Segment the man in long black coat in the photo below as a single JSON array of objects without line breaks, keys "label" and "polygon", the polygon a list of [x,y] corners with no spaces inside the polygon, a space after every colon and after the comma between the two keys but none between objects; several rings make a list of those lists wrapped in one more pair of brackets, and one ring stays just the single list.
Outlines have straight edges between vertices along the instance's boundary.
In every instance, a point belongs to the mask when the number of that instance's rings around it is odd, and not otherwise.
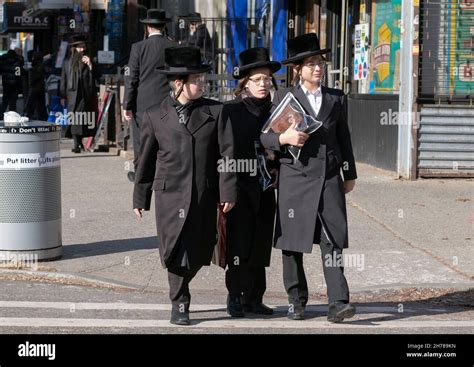
[{"label": "man in long black coat", "polygon": [[91,56],[87,54],[87,37],[83,34],[72,34],[69,40],[70,54],[65,60],[61,71],[60,94],[62,101],[62,105],[66,104],[68,113],[68,127],[66,133],[66,137],[73,137],[74,141],[74,147],[72,151],[79,154],[83,148],[82,138],[95,135],[98,112],[98,103],[96,83],[97,75],[96,67],[93,65]]},{"label": "man in long black coat", "polygon": [[[348,247],[348,236],[345,194],[353,188],[357,175],[351,140],[344,107],[344,95],[342,91],[321,86],[312,92],[300,83],[296,86],[277,91],[273,99],[274,107],[278,105],[288,92],[292,92],[307,114],[324,123],[316,132],[303,138],[304,143],[292,144],[302,147],[299,159],[294,159],[281,139],[289,130],[282,135],[270,132],[261,135],[262,144],[266,147],[281,153],[279,180],[277,224],[275,234],[275,247],[283,250],[283,274],[290,305],[288,318],[298,320],[302,319],[308,298],[308,289],[303,266],[303,253],[311,253],[314,243],[320,244],[324,274],[326,280],[329,302],[328,321],[339,322],[354,315],[355,309],[349,302],[349,290],[340,261],[333,263],[333,259],[342,260],[342,250]],[[300,72],[303,67],[314,71],[316,67],[324,68],[322,55],[330,50],[320,50],[317,34],[311,33],[288,40],[288,50],[290,57],[281,63],[294,65]],[[315,104],[310,103],[309,98],[314,98]],[[343,172],[344,182],[341,177],[341,167]],[[320,109],[315,113],[319,101]],[[305,134],[294,131],[294,134]]]},{"label": "man in long black coat", "polygon": [[[136,171],[140,149],[140,131],[144,111],[154,105],[163,101],[169,93],[169,86],[165,75],[156,72],[156,68],[164,65],[164,49],[176,44],[165,35],[164,30],[166,23],[172,20],[167,18],[164,10],[156,9],[150,9],[147,13],[147,18],[140,20],[147,28],[148,37],[144,40],[133,44],[131,48],[128,65],[125,70],[124,77],[125,90],[123,104],[124,116],[126,120],[131,121],[134,153],[134,158],[133,163]],[[133,181],[134,177],[133,173],[129,173],[128,178]]]},{"label": "man in long black coat", "polygon": [[189,46],[199,47],[201,51],[201,55],[205,60],[208,64],[214,63],[214,55],[216,52],[213,45],[213,40],[210,35],[205,23],[203,23],[200,13],[196,12],[191,12],[193,13],[188,14],[187,19],[189,23],[190,33],[186,44]]},{"label": "man in long black coat", "polygon": [[[153,190],[155,194],[155,212],[161,262],[168,271],[172,309],[171,322],[180,325],[188,325],[190,299],[189,284],[201,267],[210,264],[216,240],[217,203],[223,203],[225,213],[234,207],[237,196],[237,178],[234,172],[218,172],[218,163],[220,159],[233,159],[234,140],[231,126],[226,119],[221,118],[222,105],[218,102],[202,97],[202,80],[196,79],[211,68],[206,65],[201,65],[200,49],[191,47],[166,48],[165,55],[166,66],[157,70],[173,79],[174,85],[181,83],[184,99],[174,94],[168,96],[163,102],[152,107],[144,113],[140,157],[136,174],[133,201],[133,206],[137,215],[141,216],[142,210],[149,210]],[[191,99],[189,90],[200,84],[201,90]]]}]

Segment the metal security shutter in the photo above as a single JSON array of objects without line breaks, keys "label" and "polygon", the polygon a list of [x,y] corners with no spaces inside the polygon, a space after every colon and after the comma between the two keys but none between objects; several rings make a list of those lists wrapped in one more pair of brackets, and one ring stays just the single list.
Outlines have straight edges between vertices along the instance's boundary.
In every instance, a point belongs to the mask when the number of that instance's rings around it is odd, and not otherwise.
[{"label": "metal security shutter", "polygon": [[460,106],[441,106],[425,106],[421,108],[420,128],[418,136],[419,140],[418,153],[418,168],[419,176],[424,177],[474,177],[474,109]]},{"label": "metal security shutter", "polygon": [[419,101],[424,102],[468,101],[474,99],[474,64],[473,60],[474,50],[474,0],[422,0],[420,4],[419,31],[420,51],[419,58]]}]

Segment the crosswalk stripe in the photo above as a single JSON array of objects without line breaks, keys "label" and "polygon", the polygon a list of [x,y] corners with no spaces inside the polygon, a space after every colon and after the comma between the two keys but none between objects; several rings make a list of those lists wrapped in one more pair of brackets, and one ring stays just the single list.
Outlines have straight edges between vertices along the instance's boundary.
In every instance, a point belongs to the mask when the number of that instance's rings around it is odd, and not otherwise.
[{"label": "crosswalk stripe", "polygon": [[[369,330],[385,328],[391,329],[434,328],[474,328],[474,321],[470,320],[465,321],[455,320],[398,320],[376,321],[352,320],[339,324],[333,324],[328,322],[324,319],[318,320],[306,320],[302,321],[280,320],[269,319],[263,320],[254,320],[242,319],[238,320],[229,318],[228,320],[191,320],[191,325],[185,328],[189,328],[224,329],[226,328],[263,329],[352,329],[365,328]],[[31,328],[48,327],[103,328],[176,328],[177,326],[170,324],[168,320],[119,319],[95,319],[73,318],[27,318],[7,317],[5,318],[0,318],[0,327],[27,327]]]},{"label": "crosswalk stripe", "polygon": [[[0,308],[33,308],[56,309],[69,309],[73,308],[76,310],[142,310],[167,311],[171,310],[171,304],[127,303],[116,302],[106,303],[62,302],[46,302],[24,301],[0,301]],[[398,313],[398,307],[382,306],[357,306],[357,311],[367,313],[377,313],[381,312]],[[221,311],[226,309],[226,305],[222,304],[191,304],[191,311]],[[306,310],[310,312],[327,312],[328,307],[325,303],[318,305],[307,305]],[[286,304],[272,307],[279,311],[286,311],[288,307]],[[445,312],[448,310],[440,309],[428,309],[428,311],[435,312]],[[404,308],[402,312],[416,312],[412,309]]]}]

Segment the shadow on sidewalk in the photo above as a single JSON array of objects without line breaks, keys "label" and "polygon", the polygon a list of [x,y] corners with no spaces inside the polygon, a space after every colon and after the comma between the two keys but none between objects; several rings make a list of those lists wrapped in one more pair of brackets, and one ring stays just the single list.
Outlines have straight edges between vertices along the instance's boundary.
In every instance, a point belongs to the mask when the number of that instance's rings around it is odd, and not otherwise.
[{"label": "shadow on sidewalk", "polygon": [[[474,311],[474,288],[466,290],[457,291],[434,297],[421,300],[396,302],[392,301],[385,302],[383,301],[356,302],[352,303],[357,307],[356,319],[346,319],[343,323],[348,325],[373,326],[378,326],[380,322],[408,319],[419,316],[435,316]],[[322,304],[314,305],[308,304],[305,313],[305,320],[315,320],[321,318],[326,321],[328,306],[327,304]],[[262,316],[249,313],[241,320],[256,319],[277,319],[286,318],[286,314],[288,309],[287,305],[278,305],[274,307],[274,314],[269,316]],[[193,324],[198,324],[205,321],[229,320],[231,316],[227,317],[218,316],[213,318],[204,318],[192,317]],[[207,310],[193,311],[191,305],[191,313],[196,315],[216,310]],[[379,315],[372,317],[366,317],[365,315],[378,313]],[[304,323],[304,321],[292,321],[296,323]],[[219,311],[225,311],[225,309],[219,309]],[[422,322],[425,320],[418,320]]]},{"label": "shadow on sidewalk", "polygon": [[67,245],[63,246],[63,257],[57,261],[67,260],[73,258],[77,258],[90,257],[115,253],[116,253],[147,249],[158,249],[158,243],[156,235],[151,237],[137,238],[106,241],[105,241],[82,244]]},{"label": "shadow on sidewalk", "polygon": [[399,302],[391,301],[383,302],[371,301],[366,303],[360,302],[353,303],[360,310],[356,313],[363,318],[363,315],[377,312],[383,315],[357,320],[346,320],[344,323],[355,325],[377,325],[378,322],[408,319],[417,316],[435,316],[474,311],[474,288],[465,290],[453,291],[445,294],[419,300],[405,300],[401,299]]}]

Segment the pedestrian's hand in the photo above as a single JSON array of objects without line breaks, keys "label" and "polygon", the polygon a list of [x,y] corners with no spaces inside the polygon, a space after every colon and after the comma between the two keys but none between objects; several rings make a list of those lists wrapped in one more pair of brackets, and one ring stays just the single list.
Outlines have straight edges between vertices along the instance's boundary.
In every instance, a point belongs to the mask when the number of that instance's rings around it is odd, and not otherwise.
[{"label": "pedestrian's hand", "polygon": [[344,183],[344,193],[347,194],[353,190],[356,182],[356,180],[345,180]]},{"label": "pedestrian's hand", "polygon": [[65,106],[66,102],[66,100],[64,99],[62,99],[60,100],[61,106]]},{"label": "pedestrian's hand", "polygon": [[132,119],[133,115],[132,111],[130,110],[123,110],[123,115],[126,121],[130,121]]},{"label": "pedestrian's hand", "polygon": [[221,203],[222,206],[223,204],[223,212],[226,213],[230,211],[235,205],[235,202],[224,202],[226,203]]},{"label": "pedestrian's hand", "polygon": [[142,208],[136,208],[135,207],[134,212],[137,216],[138,218],[142,218],[142,214],[143,210]]},{"label": "pedestrian's hand", "polygon": [[82,62],[88,66],[90,69],[92,66],[92,64],[89,56],[83,56],[82,58]]},{"label": "pedestrian's hand", "polygon": [[290,127],[283,133],[279,136],[279,139],[280,145],[292,145],[298,147],[302,147],[307,139],[309,138],[309,135],[303,132],[296,130],[296,121],[293,119]]}]

